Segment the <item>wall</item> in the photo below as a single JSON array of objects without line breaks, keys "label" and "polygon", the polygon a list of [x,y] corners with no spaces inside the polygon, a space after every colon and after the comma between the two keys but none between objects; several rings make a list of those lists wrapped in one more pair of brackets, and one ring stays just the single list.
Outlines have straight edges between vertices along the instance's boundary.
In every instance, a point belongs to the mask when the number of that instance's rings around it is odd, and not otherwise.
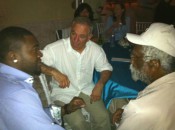
[{"label": "wall", "polygon": [[34,23],[43,21],[58,20],[71,20],[73,15],[74,10],[72,9],[71,4],[72,0],[1,0],[0,3],[0,26],[15,25],[13,24]]},{"label": "wall", "polygon": [[8,26],[18,26],[23,27],[31,31],[37,38],[40,43],[41,48],[50,43],[56,41],[56,37],[55,30],[63,28],[69,26],[71,21],[73,17],[74,10],[71,6],[71,4],[73,0],[0,0],[0,30],[5,27]]},{"label": "wall", "polygon": [[[62,21],[68,20],[72,20],[74,12],[74,10],[72,7],[72,2],[75,0],[0,0],[0,27],[3,26],[14,25],[19,24],[34,23],[43,21],[60,20],[64,20]],[[95,13],[98,6],[103,4],[104,0],[84,0],[84,2],[86,2],[90,4],[93,9],[94,13]]]}]

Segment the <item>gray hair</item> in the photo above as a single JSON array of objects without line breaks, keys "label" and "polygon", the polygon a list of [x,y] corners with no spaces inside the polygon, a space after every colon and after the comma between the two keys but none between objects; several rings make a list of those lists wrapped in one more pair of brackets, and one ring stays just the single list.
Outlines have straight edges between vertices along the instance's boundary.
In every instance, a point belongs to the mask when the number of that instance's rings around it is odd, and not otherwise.
[{"label": "gray hair", "polygon": [[148,46],[143,46],[143,47],[142,51],[144,55],[143,58],[144,61],[147,62],[151,60],[156,59],[160,60],[161,65],[167,73],[171,73],[171,72],[175,71],[175,57],[172,56],[154,47]]},{"label": "gray hair", "polygon": [[72,22],[72,25],[77,24],[84,24],[89,26],[90,27],[90,31],[89,34],[92,34],[93,27],[92,23],[90,19],[86,17],[75,17]]}]

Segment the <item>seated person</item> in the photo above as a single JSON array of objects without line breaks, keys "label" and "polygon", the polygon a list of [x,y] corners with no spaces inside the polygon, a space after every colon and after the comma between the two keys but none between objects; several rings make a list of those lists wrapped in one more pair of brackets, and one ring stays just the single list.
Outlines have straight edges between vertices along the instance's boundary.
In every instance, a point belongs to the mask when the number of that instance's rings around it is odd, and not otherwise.
[{"label": "seated person", "polygon": [[114,6],[113,11],[113,15],[108,17],[108,18],[104,24],[104,30],[105,28],[104,37],[107,40],[105,41],[110,41],[112,35],[114,35],[115,39],[115,41],[118,41],[124,38],[127,32],[129,32],[130,24],[130,19],[128,16],[127,18],[125,14],[126,12],[125,5],[121,3],[116,3]]},{"label": "seated person", "polygon": [[174,101],[175,97],[175,28],[171,25],[166,24],[162,23],[153,23],[145,32],[140,35],[132,34],[127,34],[126,37],[129,41],[135,44],[134,48],[131,55],[131,63],[130,70],[131,68],[132,77],[135,81],[140,80],[148,84],[146,88],[138,94],[138,96],[135,100],[131,100],[124,108],[124,110],[118,109],[113,116],[113,122],[119,123],[118,130],[174,130],[175,126],[175,111],[174,113],[175,103]]},{"label": "seated person", "polygon": [[[74,18],[77,17],[86,17],[90,19],[92,21],[93,25],[93,29],[92,33],[93,35],[91,39],[93,41],[96,43],[98,43],[98,31],[96,23],[94,20],[94,14],[92,9],[90,5],[86,3],[81,3],[77,8],[74,13]],[[61,38],[66,38],[70,36],[70,34],[71,28],[69,27],[64,29],[63,29],[62,33],[63,37]]]},{"label": "seated person", "polygon": [[[110,130],[110,121],[109,114],[105,107],[102,98],[101,100],[103,88],[110,77],[112,72],[112,67],[107,60],[106,55],[104,51],[101,47],[90,40],[92,36],[92,24],[89,18],[85,17],[76,17],[73,21],[71,27],[71,34],[69,38],[59,40],[53,43],[49,44],[44,48],[43,53],[42,61],[46,64],[51,68],[51,74],[54,68],[60,71],[63,75],[63,82],[59,82],[59,84],[54,80],[49,84],[52,88],[51,98],[54,102],[55,100],[60,104],[66,104],[71,101],[74,96],[82,97],[86,104],[84,108],[90,114],[91,118],[91,125],[87,122],[85,120],[80,109],[68,115],[64,116],[65,121],[69,124],[72,129],[79,130],[88,130],[92,127],[92,130]],[[94,84],[93,79],[93,75],[94,69],[100,73],[100,77],[96,84]]]},{"label": "seated person", "polygon": [[[45,130],[63,130],[63,128],[53,122],[52,118],[47,115],[42,107],[41,102],[37,93],[34,89],[32,84],[33,82],[33,75],[39,75],[41,71],[41,65],[44,69],[43,63],[42,65],[41,60],[42,55],[39,49],[39,44],[37,40],[33,34],[27,30],[19,27],[9,27],[0,31],[0,91],[0,129],[3,130],[40,130],[38,129]],[[75,97],[69,103],[59,108],[60,112],[59,110],[60,117],[66,114],[69,114],[85,106],[84,102],[81,98]]]}]

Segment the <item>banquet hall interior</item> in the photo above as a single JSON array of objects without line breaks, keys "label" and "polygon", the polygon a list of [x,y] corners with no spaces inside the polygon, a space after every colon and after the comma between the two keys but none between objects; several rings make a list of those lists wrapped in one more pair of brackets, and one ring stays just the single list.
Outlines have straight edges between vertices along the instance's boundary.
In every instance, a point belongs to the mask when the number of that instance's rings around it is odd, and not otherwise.
[{"label": "banquet hall interior", "polygon": [[[71,20],[72,22],[74,12],[80,3],[88,3],[92,7],[94,14],[94,18],[97,22],[101,22],[102,17],[106,14],[101,13],[104,8],[105,4],[111,5],[108,8],[112,8],[113,4],[120,2],[124,3],[126,7],[126,11],[127,15],[131,18],[131,32],[136,34],[136,22],[154,22],[154,17],[157,5],[159,4],[160,0],[0,0],[0,30],[8,26],[20,26],[25,28],[31,31],[37,38],[40,43],[41,49],[45,47],[48,44],[53,42],[57,40],[56,34],[56,30],[62,29],[70,26]],[[42,100],[43,106],[47,106],[47,102],[44,96],[44,91],[43,93],[42,87],[39,87],[40,82],[36,82],[36,88]]]}]

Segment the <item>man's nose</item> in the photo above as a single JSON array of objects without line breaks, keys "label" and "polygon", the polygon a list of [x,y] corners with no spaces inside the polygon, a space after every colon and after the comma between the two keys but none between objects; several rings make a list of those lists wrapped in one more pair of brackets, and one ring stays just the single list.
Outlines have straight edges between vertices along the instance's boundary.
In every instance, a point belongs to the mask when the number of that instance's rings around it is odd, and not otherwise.
[{"label": "man's nose", "polygon": [[77,34],[74,39],[74,41],[77,41],[75,42],[79,41],[79,36]]}]

